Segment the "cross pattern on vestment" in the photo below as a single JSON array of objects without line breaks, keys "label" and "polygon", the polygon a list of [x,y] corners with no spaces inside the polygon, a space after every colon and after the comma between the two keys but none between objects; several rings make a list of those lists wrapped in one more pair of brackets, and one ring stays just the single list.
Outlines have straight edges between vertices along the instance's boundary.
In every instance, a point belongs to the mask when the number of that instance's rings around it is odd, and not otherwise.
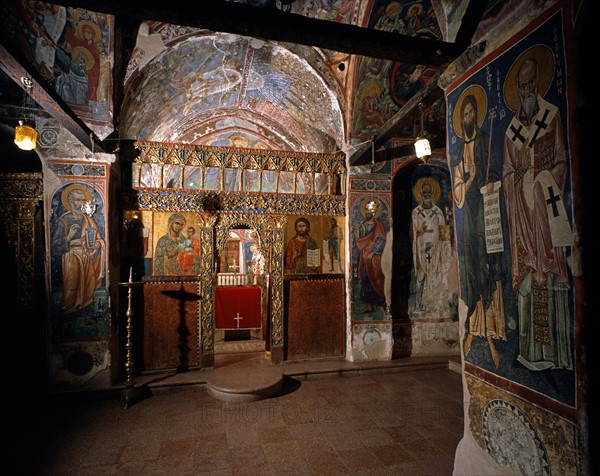
[{"label": "cross pattern on vestment", "polygon": [[552,206],[553,215],[554,217],[558,217],[559,215],[559,211],[557,206],[557,202],[560,202],[561,199],[559,195],[554,195],[554,191],[553,187],[549,186],[550,187],[547,187],[549,197],[546,201],[547,204]]},{"label": "cross pattern on vestment", "polygon": [[534,124],[536,127],[536,129],[532,138],[529,144],[529,147],[532,147],[537,139],[539,134],[544,130],[548,128],[549,124],[546,120],[547,119],[550,112],[549,110],[545,110],[542,118],[541,119],[535,120]]},{"label": "cross pattern on vestment", "polygon": [[518,140],[522,145],[525,141],[525,136],[520,132],[524,129],[522,125],[519,124],[519,127],[517,128],[513,125],[510,126],[510,129],[513,133],[512,141],[516,141]]},{"label": "cross pattern on vestment", "polygon": [[426,250],[426,259],[429,265],[430,263],[431,265],[432,257],[431,249],[429,246]]}]

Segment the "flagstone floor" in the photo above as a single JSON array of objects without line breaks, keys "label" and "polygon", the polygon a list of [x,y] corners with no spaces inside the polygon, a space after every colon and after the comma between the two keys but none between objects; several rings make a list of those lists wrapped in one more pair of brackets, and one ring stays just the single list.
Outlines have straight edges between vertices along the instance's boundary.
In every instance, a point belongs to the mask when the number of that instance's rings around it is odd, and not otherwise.
[{"label": "flagstone floor", "polygon": [[[463,433],[463,401],[461,375],[448,365],[433,365],[434,359],[410,359],[409,365],[355,366],[347,362],[306,362],[283,365],[285,376],[281,392],[274,397],[254,402],[226,402],[213,398],[194,372],[188,372],[183,380],[164,380],[165,385],[148,387],[143,399],[125,409],[121,391],[80,394],[63,394],[41,397],[21,419],[15,439],[19,465],[11,474],[68,476],[73,475],[169,475],[362,475],[452,475],[455,449]],[[254,369],[268,365],[263,352],[216,355],[215,372],[228,367],[243,369],[251,376]]]}]

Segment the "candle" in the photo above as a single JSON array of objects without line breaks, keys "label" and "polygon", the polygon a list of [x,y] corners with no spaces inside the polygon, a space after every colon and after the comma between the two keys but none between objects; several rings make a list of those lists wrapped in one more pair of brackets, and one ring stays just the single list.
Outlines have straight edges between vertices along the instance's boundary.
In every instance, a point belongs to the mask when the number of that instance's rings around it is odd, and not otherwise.
[{"label": "candle", "polygon": [[133,282],[133,273],[132,266],[130,267],[129,282]]}]

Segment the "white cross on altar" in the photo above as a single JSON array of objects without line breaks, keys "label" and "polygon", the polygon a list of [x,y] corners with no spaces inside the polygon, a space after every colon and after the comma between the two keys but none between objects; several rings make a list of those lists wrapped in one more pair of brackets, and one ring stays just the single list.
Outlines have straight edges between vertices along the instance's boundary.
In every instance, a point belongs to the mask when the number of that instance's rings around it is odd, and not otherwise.
[{"label": "white cross on altar", "polygon": [[239,328],[240,320],[244,318],[243,317],[239,315],[239,311],[236,316],[236,317],[232,318],[237,321],[237,328]]}]

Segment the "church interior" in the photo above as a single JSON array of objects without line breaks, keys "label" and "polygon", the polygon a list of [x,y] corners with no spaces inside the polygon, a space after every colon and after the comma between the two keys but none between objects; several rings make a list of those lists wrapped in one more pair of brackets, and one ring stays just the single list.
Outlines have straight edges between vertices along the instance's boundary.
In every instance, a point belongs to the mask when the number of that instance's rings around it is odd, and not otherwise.
[{"label": "church interior", "polygon": [[[347,442],[335,441],[310,469],[312,446],[287,462],[274,446],[261,445],[262,466],[223,466],[205,448],[177,469],[186,474],[291,474],[589,475],[598,469],[593,449],[596,385],[594,325],[595,294],[589,278],[596,253],[586,212],[592,206],[591,139],[591,76],[583,49],[591,40],[591,0],[220,0],[197,2],[62,0],[51,2],[16,0],[0,4],[0,231],[6,342],[2,356],[8,370],[14,425],[53,403],[55,416],[108,415],[105,396],[118,396],[120,405],[109,421],[146,411],[153,424],[167,412],[196,423],[196,437],[210,435],[208,421],[190,418],[213,401],[244,405],[244,411],[266,412],[267,403],[304,406],[321,399],[348,412]],[[428,450],[399,430],[398,422],[420,398],[413,387],[438,394],[437,407],[449,412],[446,441],[435,439],[446,466],[424,466]],[[98,466],[90,450],[71,471],[159,471],[155,466],[127,466],[123,448],[119,464]],[[420,439],[441,423],[420,414]],[[377,462],[372,467],[351,466],[354,459],[364,450]],[[102,428],[80,430],[102,442]],[[378,427],[358,429],[365,414]],[[360,450],[349,441],[362,434]],[[268,425],[264,435],[282,430]]]}]

